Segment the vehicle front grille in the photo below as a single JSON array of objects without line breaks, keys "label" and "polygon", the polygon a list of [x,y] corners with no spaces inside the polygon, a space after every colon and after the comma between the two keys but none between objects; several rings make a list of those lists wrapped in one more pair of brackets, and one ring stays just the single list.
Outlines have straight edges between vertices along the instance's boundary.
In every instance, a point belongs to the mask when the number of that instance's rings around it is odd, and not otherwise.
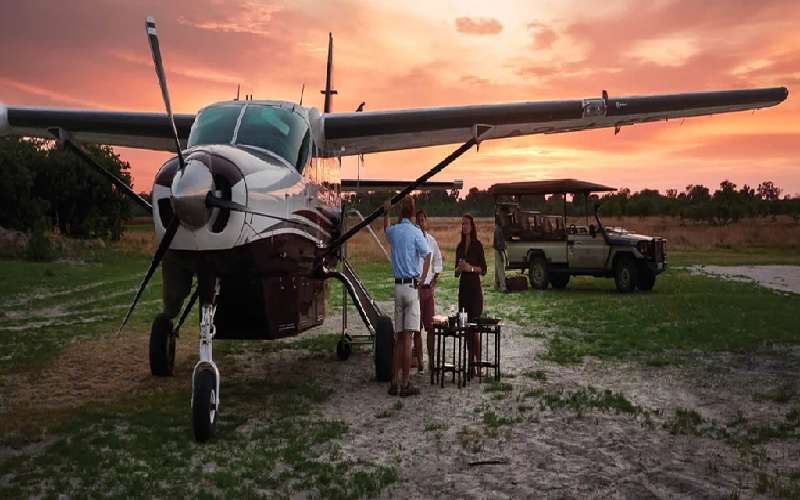
[{"label": "vehicle front grille", "polygon": [[655,241],[655,245],[654,258],[656,262],[661,262],[665,261],[666,248],[665,247],[665,240],[659,240],[661,239]]}]

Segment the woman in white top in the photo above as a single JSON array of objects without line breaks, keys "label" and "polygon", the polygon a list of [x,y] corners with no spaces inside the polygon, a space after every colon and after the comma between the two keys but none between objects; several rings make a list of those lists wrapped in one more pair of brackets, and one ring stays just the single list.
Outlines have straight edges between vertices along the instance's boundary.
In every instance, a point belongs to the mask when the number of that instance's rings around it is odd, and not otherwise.
[{"label": "woman in white top", "polygon": [[[433,330],[432,326],[435,306],[434,300],[435,290],[439,276],[443,269],[443,259],[437,242],[433,236],[428,232],[429,226],[428,220],[424,210],[417,210],[416,215],[416,223],[423,233],[431,251],[431,269],[424,282],[420,284],[419,291],[421,322],[427,334],[426,340],[429,363],[429,369],[432,369],[433,354]],[[421,331],[414,334],[414,344],[415,360],[419,373],[423,372],[423,360],[421,336]],[[419,267],[423,265],[424,261],[420,260]]]}]

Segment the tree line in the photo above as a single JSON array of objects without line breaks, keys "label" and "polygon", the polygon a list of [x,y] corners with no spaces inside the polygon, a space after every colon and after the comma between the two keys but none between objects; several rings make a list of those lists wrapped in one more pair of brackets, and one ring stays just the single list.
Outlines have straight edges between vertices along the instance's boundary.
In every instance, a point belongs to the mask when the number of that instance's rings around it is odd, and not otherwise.
[{"label": "tree line", "polygon": [[[2,137],[0,141],[0,227],[37,234],[57,227],[62,235],[79,238],[119,239],[124,231],[125,223],[130,217],[147,215],[113,187],[110,183],[70,152],[58,147],[51,141]],[[728,180],[723,180],[715,191],[700,184],[689,184],[682,192],[672,188],[662,194],[658,190],[646,189],[636,192],[626,188],[600,196],[594,195],[585,200],[580,195],[566,201],[567,214],[579,215],[599,204],[601,216],[673,216],[704,223],[723,224],[735,222],[744,217],[788,215],[800,220],[800,198],[784,196],[782,190],[771,181],[765,181],[754,187],[746,185],[740,187]],[[417,204],[431,216],[459,216],[465,213],[486,217],[494,215],[495,198],[486,190],[471,188],[463,198],[458,190],[415,193]],[[90,153],[99,163],[130,185],[131,181],[130,166],[107,146],[86,146]],[[344,200],[347,205],[358,209],[365,215],[378,207],[395,192],[378,191],[365,193],[345,193]],[[558,195],[549,197],[523,197],[520,201],[522,208],[540,210],[545,213],[562,213],[565,201]]]},{"label": "tree line", "polygon": [[[100,238],[116,240],[120,238],[124,229],[124,223],[132,214],[132,207],[124,193],[118,192],[111,184],[72,153],[56,146],[54,141],[0,137],[0,227],[36,233],[58,228],[61,234],[77,238]],[[130,164],[121,160],[109,146],[86,146],[87,150],[100,164],[131,185]]]},{"label": "tree line", "polygon": [[[732,223],[746,217],[790,215],[796,220],[800,219],[800,198],[780,195],[784,192],[771,181],[764,181],[754,188],[746,184],[740,187],[728,180],[723,180],[715,191],[701,184],[689,184],[681,193],[676,189],[669,189],[663,194],[657,190],[649,189],[633,192],[627,188],[601,195],[593,194],[586,199],[582,196],[568,196],[565,204],[562,195],[542,196],[523,196],[519,201],[521,208],[555,214],[563,213],[565,205],[568,216],[581,216],[587,211],[591,214],[597,205],[600,214],[606,216],[671,216],[692,221],[718,225]],[[457,191],[422,192],[415,195],[418,208],[422,208],[431,216],[457,216],[467,213],[477,216],[490,217],[494,214],[495,198],[487,191],[472,187],[462,199]],[[360,210],[364,215],[377,208],[395,192],[376,192],[349,194],[346,199],[349,205]]]}]

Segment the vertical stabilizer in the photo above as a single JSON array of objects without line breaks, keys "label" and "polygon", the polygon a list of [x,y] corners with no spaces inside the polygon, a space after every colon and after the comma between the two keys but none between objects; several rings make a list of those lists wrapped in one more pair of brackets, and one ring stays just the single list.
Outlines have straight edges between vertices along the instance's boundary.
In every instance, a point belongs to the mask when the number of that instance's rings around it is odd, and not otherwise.
[{"label": "vertical stabilizer", "polygon": [[337,94],[337,91],[332,88],[333,54],[332,56],[333,48],[333,42],[332,33],[329,33],[329,39],[327,60],[326,79],[325,89],[320,92],[325,95],[323,112],[327,113],[331,112],[332,96]]}]

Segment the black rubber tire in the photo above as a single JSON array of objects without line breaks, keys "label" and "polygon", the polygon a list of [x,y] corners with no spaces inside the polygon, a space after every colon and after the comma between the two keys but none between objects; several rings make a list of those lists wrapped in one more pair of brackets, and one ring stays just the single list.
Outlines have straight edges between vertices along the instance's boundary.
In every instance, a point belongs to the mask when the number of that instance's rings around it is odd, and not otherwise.
[{"label": "black rubber tire", "polygon": [[176,339],[172,333],[173,325],[169,319],[158,316],[154,319],[151,329],[149,344],[149,362],[152,375],[161,377],[172,376],[174,372]]},{"label": "black rubber tire", "polygon": [[554,273],[549,276],[550,283],[554,289],[564,289],[567,285],[570,279],[570,275],[565,273]]},{"label": "black rubber tire", "polygon": [[375,369],[376,379],[379,382],[387,382],[391,381],[392,375],[392,364],[394,341],[394,332],[392,320],[386,316],[381,316],[377,321],[374,346]]},{"label": "black rubber tire", "polygon": [[[218,418],[218,414],[216,410],[216,376],[214,371],[209,368],[199,369],[195,377],[192,405],[192,425],[194,437],[196,441],[201,443],[207,441],[214,436]],[[213,416],[210,414],[213,408]]]},{"label": "black rubber tire", "polygon": [[614,273],[615,284],[618,291],[622,293],[629,293],[635,291],[637,280],[637,268],[635,260],[630,255],[621,255],[615,260]]},{"label": "black rubber tire", "polygon": [[550,281],[547,269],[547,262],[544,256],[536,255],[531,259],[529,269],[529,280],[532,288],[542,290],[547,288]]},{"label": "black rubber tire", "polygon": [[349,357],[352,351],[352,346],[350,342],[345,338],[343,337],[338,340],[337,344],[336,349],[337,358],[341,361],[346,361]]},{"label": "black rubber tire", "polygon": [[656,279],[656,274],[651,270],[645,266],[640,266],[638,270],[637,278],[636,283],[638,289],[642,291],[650,291],[654,286]]}]

